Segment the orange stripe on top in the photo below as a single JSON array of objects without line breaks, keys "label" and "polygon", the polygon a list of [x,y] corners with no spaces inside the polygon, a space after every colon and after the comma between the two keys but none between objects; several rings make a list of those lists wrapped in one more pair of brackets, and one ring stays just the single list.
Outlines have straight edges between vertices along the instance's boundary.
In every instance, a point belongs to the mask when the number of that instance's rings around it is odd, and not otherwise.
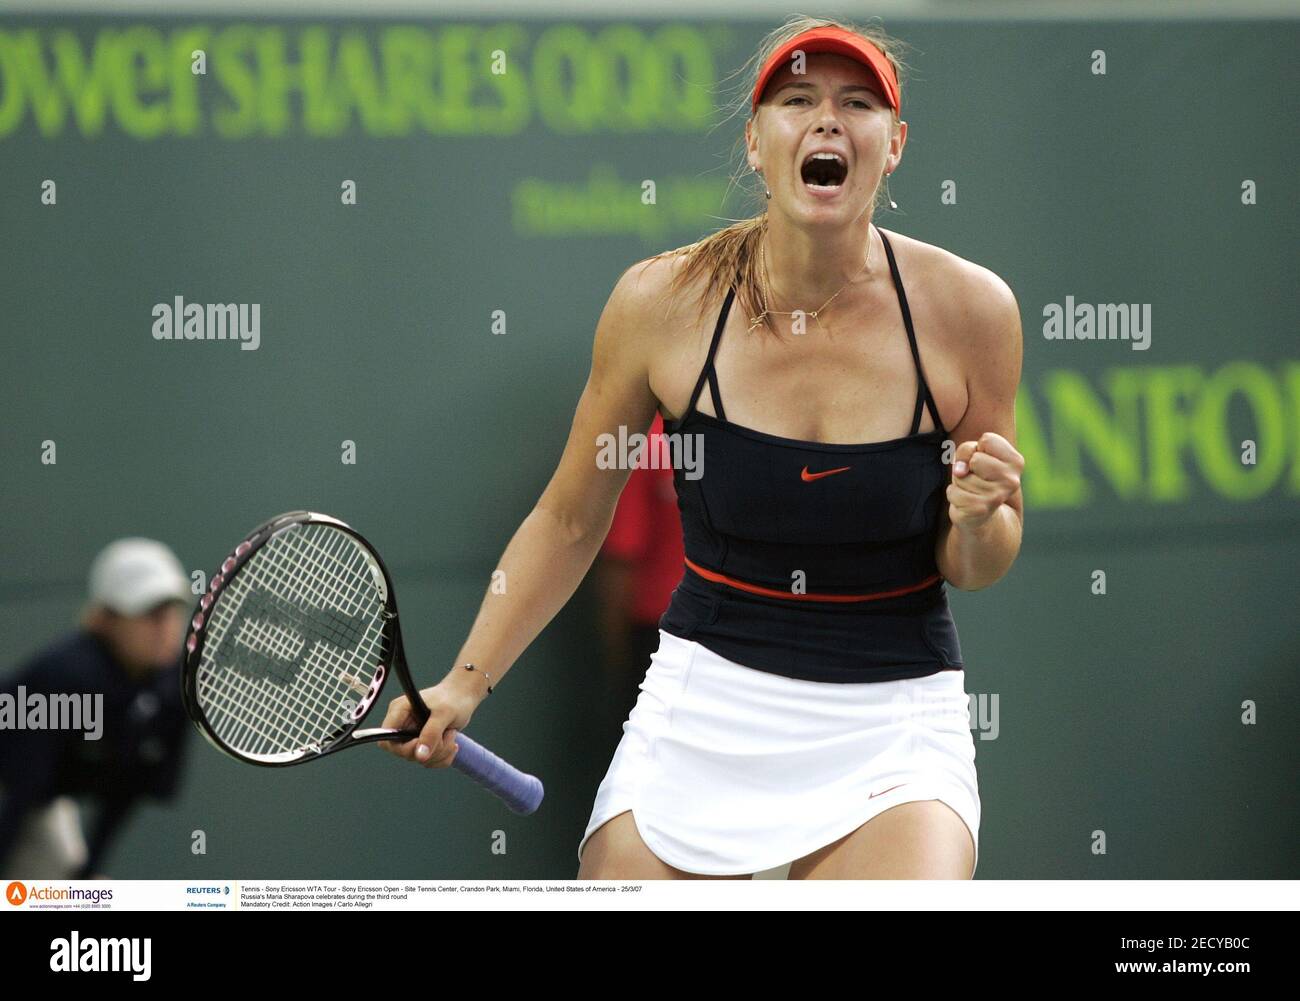
[{"label": "orange stripe on top", "polygon": [[702,577],[748,592],[765,596],[790,600],[808,600],[832,602],[851,602],[877,600],[912,593],[923,589],[942,579],[942,574],[935,574],[916,584],[884,591],[858,595],[834,594],[797,594],[782,590],[763,587],[742,581],[720,573],[706,569],[685,558],[685,564]]}]

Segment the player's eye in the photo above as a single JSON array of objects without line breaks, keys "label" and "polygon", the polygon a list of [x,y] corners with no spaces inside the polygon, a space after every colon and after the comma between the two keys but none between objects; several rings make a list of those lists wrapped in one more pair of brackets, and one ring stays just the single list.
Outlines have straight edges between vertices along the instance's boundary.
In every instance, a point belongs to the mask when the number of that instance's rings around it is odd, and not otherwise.
[{"label": "player's eye", "polygon": [[[868,109],[872,106],[866,99],[858,98],[850,99],[851,104],[861,105],[861,108]],[[788,105],[795,101],[808,101],[809,99],[803,95],[795,95],[783,102]]]}]

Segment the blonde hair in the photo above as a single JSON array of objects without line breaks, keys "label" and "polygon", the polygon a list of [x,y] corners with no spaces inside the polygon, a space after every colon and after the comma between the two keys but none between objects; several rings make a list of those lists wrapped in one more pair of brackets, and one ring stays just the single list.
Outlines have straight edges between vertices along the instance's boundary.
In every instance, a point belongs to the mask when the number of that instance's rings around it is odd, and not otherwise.
[{"label": "blonde hair", "polygon": [[[678,255],[685,255],[685,263],[674,275],[668,291],[673,296],[696,281],[707,276],[703,291],[703,302],[735,283],[738,303],[749,317],[761,313],[757,251],[768,220],[765,209],[757,215],[739,220],[694,243],[655,255],[651,260]],[[808,30],[820,27],[837,27],[857,34],[877,47],[893,66],[899,84],[900,104],[906,67],[900,58],[907,45],[874,26],[864,27],[836,20],[795,14],[764,38],[756,52],[737,73],[743,75],[745,86],[738,94],[728,119],[748,110],[759,72],[771,55],[787,41]],[[731,178],[731,185],[738,185],[749,170],[743,133],[737,141],[740,161]],[[750,195],[763,205],[763,181],[755,174],[758,183]],[[883,187],[878,184],[872,210],[884,201]],[[770,318],[765,317],[762,324],[775,335],[776,331]],[[893,112],[894,126],[899,122],[897,112]]]}]

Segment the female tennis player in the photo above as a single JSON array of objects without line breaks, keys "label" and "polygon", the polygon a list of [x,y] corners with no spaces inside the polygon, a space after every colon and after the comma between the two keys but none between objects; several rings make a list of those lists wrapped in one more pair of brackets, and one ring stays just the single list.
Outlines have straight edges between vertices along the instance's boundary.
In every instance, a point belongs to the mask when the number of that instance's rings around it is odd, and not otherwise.
[{"label": "female tennis player", "polygon": [[[476,706],[577,588],[600,547],[628,472],[595,461],[601,435],[645,430],[659,409],[670,441],[694,440],[701,452],[688,476],[685,449],[672,452],[686,554],[684,574],[660,623],[660,639],[578,847],[579,878],[740,878],[790,863],[789,878],[971,878],[977,865],[980,810],[962,656],[944,585],[977,590],[1002,578],[1018,554],[1023,518],[1013,407],[1021,366],[1021,334],[1016,299],[998,276],[937,247],[872,226],[873,210],[905,147],[897,43],[881,31],[798,17],[768,36],[756,57],[745,140],[747,163],[764,180],[765,211],[683,248],[636,263],[618,280],[597,326],[591,369],[558,470],[501,558],[506,593],[489,593],[449,676],[422,694],[433,712],[419,739],[384,747],[428,767],[446,767]],[[408,725],[408,705],[403,697],[392,702],[384,726]]]}]

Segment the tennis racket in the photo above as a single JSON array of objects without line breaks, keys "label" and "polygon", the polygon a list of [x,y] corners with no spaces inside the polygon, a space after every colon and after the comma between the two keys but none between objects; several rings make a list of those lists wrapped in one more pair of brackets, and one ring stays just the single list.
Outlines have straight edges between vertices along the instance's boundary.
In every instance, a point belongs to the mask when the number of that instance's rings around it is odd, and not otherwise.
[{"label": "tennis racket", "polygon": [[[422,728],[430,714],[411,677],[403,649],[394,591],[380,556],[362,536],[344,522],[325,515],[298,510],[270,519],[239,544],[213,577],[190,622],[185,641],[183,691],[185,708],[206,738],[221,751],[243,762],[272,767],[300,764],[351,746],[383,740],[405,740],[418,736],[420,730],[357,729],[394,672]],[[541,780],[518,770],[460,732],[452,766],[477,781],[519,814],[533,813],[544,796]]]}]

